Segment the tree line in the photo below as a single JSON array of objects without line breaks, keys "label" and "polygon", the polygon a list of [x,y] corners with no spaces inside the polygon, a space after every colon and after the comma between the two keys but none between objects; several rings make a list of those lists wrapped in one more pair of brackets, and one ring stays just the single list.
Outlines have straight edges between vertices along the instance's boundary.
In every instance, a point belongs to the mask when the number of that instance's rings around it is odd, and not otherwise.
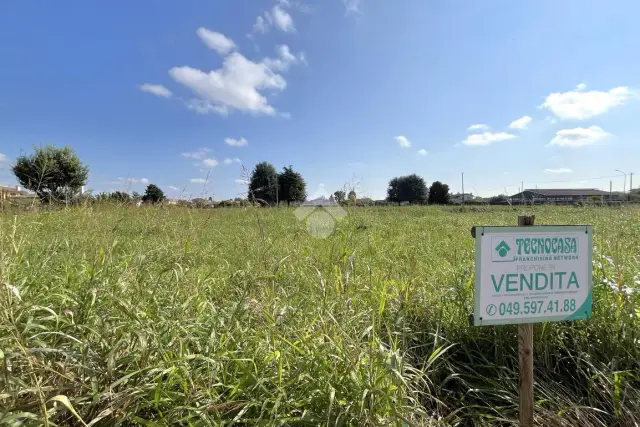
[{"label": "tree line", "polygon": [[387,201],[396,203],[423,204],[448,204],[450,201],[449,186],[439,181],[433,182],[431,186],[427,187],[425,180],[421,177],[415,174],[392,178],[389,183],[387,191]]},{"label": "tree line", "polygon": [[[307,196],[305,180],[299,172],[294,171],[291,166],[284,168],[282,172],[278,173],[273,165],[267,162],[260,162],[252,172],[249,181],[249,200],[270,206],[284,202],[288,204],[305,201]],[[388,186],[386,201],[392,203],[427,204],[448,204],[450,201],[449,186],[439,181],[434,181],[429,188],[424,179],[416,174],[397,177],[391,179]],[[352,189],[348,194],[343,190],[338,190],[333,193],[334,200],[339,203],[350,201],[356,201],[356,192]]]},{"label": "tree line", "polygon": [[[24,154],[17,158],[12,170],[18,181],[23,187],[34,192],[43,203],[68,202],[79,196],[82,187],[88,182],[89,167],[83,164],[73,149],[69,147],[58,148],[52,145],[37,147],[32,154]],[[257,164],[251,173],[247,183],[248,187],[247,198],[250,203],[268,206],[278,205],[282,202],[298,204],[305,201],[307,197],[306,182],[302,175],[291,166],[285,167],[279,173],[271,163],[264,161]],[[389,182],[386,199],[387,203],[432,204],[448,204],[450,198],[448,185],[435,180],[429,188],[423,178],[415,174],[392,178]],[[151,203],[157,203],[167,199],[163,191],[156,184],[149,184],[143,195],[118,191],[107,193],[101,193],[94,197],[96,201],[111,201],[124,203],[141,201]],[[356,202],[357,198],[355,190],[350,190],[348,194],[343,190],[336,190],[331,197],[338,203]]]},{"label": "tree line", "polygon": [[300,173],[293,170],[292,166],[284,167],[282,172],[278,173],[273,165],[267,162],[260,162],[255,167],[251,174],[248,185],[248,197],[250,201],[264,205],[272,206],[284,201],[289,205],[293,202],[303,202],[307,199],[306,182]]}]

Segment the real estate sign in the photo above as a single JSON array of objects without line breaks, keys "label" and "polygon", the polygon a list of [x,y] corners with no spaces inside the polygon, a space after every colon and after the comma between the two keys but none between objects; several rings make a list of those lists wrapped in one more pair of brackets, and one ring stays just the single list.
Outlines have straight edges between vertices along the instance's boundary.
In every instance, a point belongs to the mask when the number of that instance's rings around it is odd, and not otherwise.
[{"label": "real estate sign", "polygon": [[579,226],[480,227],[476,227],[476,255],[474,324],[478,326],[501,324],[528,323],[585,319],[591,317],[592,301],[592,226]]}]

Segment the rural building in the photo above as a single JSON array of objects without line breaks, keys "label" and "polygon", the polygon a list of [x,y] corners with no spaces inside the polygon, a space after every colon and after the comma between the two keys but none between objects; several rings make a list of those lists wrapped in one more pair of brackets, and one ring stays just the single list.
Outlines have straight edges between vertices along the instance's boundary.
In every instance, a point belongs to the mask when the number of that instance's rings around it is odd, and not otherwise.
[{"label": "rural building", "polygon": [[460,204],[464,202],[468,202],[474,199],[476,197],[471,193],[463,193],[465,194],[460,193],[456,193],[456,194],[451,195],[450,199],[451,203],[453,203]]},{"label": "rural building", "polygon": [[31,196],[31,194],[23,190],[18,186],[12,186],[4,185],[0,184],[0,201],[6,200],[23,196]]},{"label": "rural building", "polygon": [[618,192],[608,192],[596,189],[525,189],[525,190],[510,197],[512,203],[544,203],[548,202],[557,203],[568,203],[594,201],[603,202],[621,201],[623,199]]}]

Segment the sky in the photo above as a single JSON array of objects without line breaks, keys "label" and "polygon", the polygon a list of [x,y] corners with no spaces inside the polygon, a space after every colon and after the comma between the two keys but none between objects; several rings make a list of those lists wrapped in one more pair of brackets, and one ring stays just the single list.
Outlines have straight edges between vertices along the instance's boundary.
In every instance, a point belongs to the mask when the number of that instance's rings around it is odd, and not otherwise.
[{"label": "sky", "polygon": [[629,189],[630,173],[638,173],[634,189],[640,184],[640,145],[635,127],[640,110],[640,57],[635,53],[640,35],[640,3],[632,1],[534,0],[251,0],[205,0],[146,2],[115,0],[107,2],[0,1],[0,183],[16,184],[9,168],[16,157],[46,143],[72,147],[90,168],[88,188],[94,192],[122,190],[143,191],[148,182],[160,186],[170,198],[211,196],[218,200],[246,195],[245,177],[259,161],[270,161],[278,170],[290,165],[305,177],[309,197],[353,186],[360,196],[384,199],[390,178],[415,173],[430,183],[438,179],[459,193],[464,172],[465,191],[480,195],[513,194],[524,188],[574,188]]}]

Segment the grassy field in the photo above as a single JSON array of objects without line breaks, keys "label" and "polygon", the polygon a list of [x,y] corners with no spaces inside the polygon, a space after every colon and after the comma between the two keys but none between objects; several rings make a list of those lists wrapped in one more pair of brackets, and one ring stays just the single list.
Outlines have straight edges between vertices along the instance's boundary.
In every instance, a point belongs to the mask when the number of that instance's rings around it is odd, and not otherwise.
[{"label": "grassy field", "polygon": [[474,243],[469,231],[472,225],[515,225],[518,213],[536,214],[536,224],[592,224],[594,228],[594,317],[588,321],[535,325],[536,424],[548,426],[639,426],[640,415],[640,208],[609,208],[587,207],[481,208],[466,213],[454,208],[422,207],[359,208],[351,210],[327,239],[313,238],[291,209],[214,209],[91,207],[60,211],[0,216],[0,425],[216,426],[221,425],[387,425],[456,426],[513,425],[517,417],[517,330],[516,326],[474,327],[468,322],[473,306]]}]

